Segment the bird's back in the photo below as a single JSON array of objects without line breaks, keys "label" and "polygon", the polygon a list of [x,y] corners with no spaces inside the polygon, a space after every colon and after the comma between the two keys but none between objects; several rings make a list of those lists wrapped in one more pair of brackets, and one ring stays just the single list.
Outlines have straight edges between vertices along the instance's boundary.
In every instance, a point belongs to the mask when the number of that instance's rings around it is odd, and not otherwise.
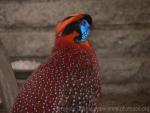
[{"label": "bird's back", "polygon": [[52,54],[28,79],[25,83],[18,96],[15,104],[13,109],[13,113],[95,113],[95,111],[94,110],[99,102],[100,90],[100,78],[99,74],[100,72],[95,53],[91,48],[90,50],[83,48],[78,48],[72,47],[66,48],[68,47],[59,49],[55,49]]}]

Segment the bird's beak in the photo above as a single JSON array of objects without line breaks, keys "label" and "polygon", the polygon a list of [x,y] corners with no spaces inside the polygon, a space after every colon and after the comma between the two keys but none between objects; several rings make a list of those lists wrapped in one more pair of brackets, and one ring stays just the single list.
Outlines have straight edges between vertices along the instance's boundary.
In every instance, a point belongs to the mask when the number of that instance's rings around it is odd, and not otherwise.
[{"label": "bird's beak", "polygon": [[93,26],[92,24],[90,28],[92,29],[90,30],[95,30],[96,28],[97,27],[93,24]]}]

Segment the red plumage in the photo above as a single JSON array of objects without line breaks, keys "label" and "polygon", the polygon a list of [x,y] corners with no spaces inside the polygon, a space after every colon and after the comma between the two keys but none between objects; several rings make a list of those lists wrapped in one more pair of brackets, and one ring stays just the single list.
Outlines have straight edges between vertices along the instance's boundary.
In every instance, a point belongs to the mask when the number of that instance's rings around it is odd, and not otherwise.
[{"label": "red plumage", "polygon": [[98,62],[94,51],[90,46],[89,42],[87,42],[80,44],[73,43],[70,39],[77,35],[77,33],[73,33],[70,35],[65,36],[56,40],[55,46],[50,57],[31,75],[25,83],[18,96],[15,104],[13,109],[13,113],[96,113],[95,109],[99,106],[100,89],[100,72]]}]

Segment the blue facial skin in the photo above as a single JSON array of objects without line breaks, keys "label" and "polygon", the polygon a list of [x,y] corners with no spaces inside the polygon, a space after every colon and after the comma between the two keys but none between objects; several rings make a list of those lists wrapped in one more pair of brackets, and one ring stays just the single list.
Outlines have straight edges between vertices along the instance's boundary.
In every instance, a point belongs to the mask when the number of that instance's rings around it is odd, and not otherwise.
[{"label": "blue facial skin", "polygon": [[78,41],[78,43],[87,41],[87,37],[89,34],[91,30],[90,29],[90,25],[87,20],[83,19],[84,20],[81,20],[79,24],[81,33],[82,34],[81,38],[76,40],[77,43]]}]

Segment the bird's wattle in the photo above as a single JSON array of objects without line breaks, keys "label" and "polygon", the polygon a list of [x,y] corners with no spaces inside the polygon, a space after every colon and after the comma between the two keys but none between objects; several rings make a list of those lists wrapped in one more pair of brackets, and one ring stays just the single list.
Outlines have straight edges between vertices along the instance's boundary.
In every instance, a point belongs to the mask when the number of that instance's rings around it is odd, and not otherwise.
[{"label": "bird's wattle", "polygon": [[83,43],[87,41],[87,38],[91,30],[90,27],[90,23],[89,25],[88,21],[83,19],[84,20],[80,20],[78,25],[79,27],[80,36],[77,38],[75,40],[76,43]]}]

